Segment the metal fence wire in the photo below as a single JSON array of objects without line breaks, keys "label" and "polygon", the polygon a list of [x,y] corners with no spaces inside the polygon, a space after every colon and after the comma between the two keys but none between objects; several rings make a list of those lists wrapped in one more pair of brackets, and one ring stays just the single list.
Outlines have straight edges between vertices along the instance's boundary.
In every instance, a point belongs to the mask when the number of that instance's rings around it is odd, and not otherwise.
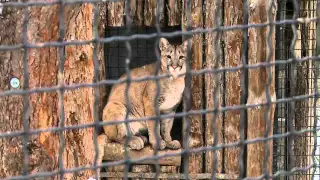
[{"label": "metal fence wire", "polygon": [[[223,176],[227,179],[264,179],[268,178],[281,179],[302,178],[301,172],[307,180],[320,178],[318,141],[317,129],[319,129],[317,117],[318,89],[318,70],[316,44],[316,38],[319,33],[315,28],[316,20],[316,7],[320,2],[314,0],[313,6],[301,10],[302,1],[294,0],[272,0],[266,1],[268,18],[266,23],[254,24],[248,23],[250,1],[242,0],[244,17],[246,23],[242,25],[224,26],[223,21],[223,9],[217,8],[213,21],[215,28],[191,28],[191,0],[186,0],[186,6],[187,26],[186,31],[178,30],[171,32],[162,32],[159,21],[161,6],[157,6],[155,25],[155,31],[151,33],[133,33],[133,21],[130,16],[130,7],[125,5],[125,26],[126,32],[122,35],[112,35],[105,37],[98,37],[98,23],[99,9],[96,4],[107,1],[93,0],[79,0],[15,1],[1,0],[0,14],[8,8],[23,8],[23,44],[9,45],[0,44],[0,51],[10,51],[23,49],[23,89],[4,90],[0,89],[0,98],[19,95],[23,97],[23,130],[12,132],[0,132],[0,139],[18,137],[22,137],[24,158],[23,162],[23,172],[20,176],[3,177],[7,179],[17,179],[48,178],[59,175],[61,180],[66,173],[74,173],[86,170],[95,170],[98,180],[98,170],[112,166],[125,165],[125,171],[119,174],[125,179],[134,178],[143,178],[212,179],[219,179],[220,174],[216,172],[218,165],[216,160],[212,162],[212,173],[190,174],[188,164],[190,153],[203,153],[207,151],[213,151],[213,159],[217,159],[217,151],[222,149],[240,147],[239,162],[232,162],[239,165],[240,171],[238,175]],[[157,105],[160,93],[160,79],[166,78],[170,75],[158,75],[160,64],[160,55],[157,49],[154,50],[157,66],[156,75],[140,78],[131,78],[131,65],[134,52],[131,41],[140,40],[157,39],[154,43],[156,48],[160,37],[169,38],[183,36],[190,40],[192,35],[214,33],[214,39],[220,39],[224,32],[236,31],[237,29],[243,31],[242,65],[233,67],[220,67],[219,61],[215,61],[214,68],[204,68],[200,70],[191,70],[191,41],[189,41],[186,68],[184,110],[173,115],[161,115]],[[103,126],[125,123],[127,132],[129,132],[129,114],[131,109],[128,96],[131,83],[146,81],[147,80],[155,80],[157,85],[157,91],[154,105],[156,116],[149,118],[130,119],[130,122],[154,121],[159,124],[161,119],[170,118],[182,118],[185,125],[186,136],[182,137],[183,147],[180,152],[159,155],[156,149],[153,156],[135,159],[131,159],[127,147],[125,151],[125,159],[117,161],[98,163],[98,129]],[[214,75],[214,80],[217,84],[221,84],[218,74],[225,76],[225,72],[234,72],[240,70],[244,72],[265,67],[268,78],[266,84],[266,103],[245,104],[248,93],[248,73],[242,73],[240,78],[241,92],[241,104],[230,106],[224,105],[219,107],[218,92],[222,90],[217,85],[213,90],[215,108],[209,109],[191,110],[191,77],[210,73]],[[56,86],[49,87],[29,88],[28,50],[46,47],[59,47],[58,82]],[[29,174],[29,153],[28,144],[30,137],[45,132],[54,132],[59,134],[59,169],[48,172],[40,172]],[[69,169],[64,168],[64,160],[62,154],[65,148],[64,132],[72,130],[90,128],[96,129],[93,137],[95,153],[93,164]],[[27,33],[30,12],[29,7],[34,6],[47,6],[59,3],[59,41],[53,41],[34,44],[29,42]],[[94,81],[90,83],[75,84],[69,85],[64,83],[64,67],[66,56],[65,47],[69,45],[86,45],[93,44]],[[83,40],[63,41],[65,34],[65,26],[63,22],[63,10],[65,6],[74,3],[94,3],[93,40]],[[60,114],[59,115],[59,124],[55,127],[44,129],[30,129],[29,121],[30,105],[29,95],[44,92],[58,92]],[[64,101],[64,92],[89,87],[94,89],[93,123],[70,126],[65,126]],[[104,122],[99,119],[98,108],[100,95],[98,87],[107,85],[109,86],[126,82],[126,94],[127,110],[125,120]],[[99,81],[98,43],[108,44],[119,42],[124,43],[127,53],[122,70],[127,74],[127,78],[123,80],[106,79]],[[266,42],[268,50],[266,61],[261,63],[249,64],[247,52],[249,45],[248,28],[262,28],[275,26],[276,34],[276,61],[271,61],[273,50],[272,45],[272,31],[269,32]],[[213,145],[194,148],[189,147],[190,121],[190,115],[204,115],[209,113],[213,114],[213,119],[205,119],[212,122],[212,130],[214,137]],[[264,160],[264,173],[255,178],[246,177],[246,162],[245,158],[247,144],[260,143],[265,143],[266,152],[264,159],[273,156],[273,174],[268,173],[268,161]],[[179,156],[183,157],[183,173],[169,174],[160,173],[160,165],[156,163],[155,173],[148,173],[140,174],[130,173],[130,165],[147,160],[154,160],[158,162],[160,158],[172,157]],[[231,111],[241,111],[239,141],[231,143],[218,143],[218,133],[216,123],[219,115]],[[266,131],[264,137],[246,139],[247,110],[267,106],[265,114]],[[308,124],[303,125],[296,129],[299,119],[295,118],[297,111],[296,107],[298,102],[304,100],[308,101]],[[299,85],[299,67],[301,63],[306,63],[305,69],[308,73],[308,94],[300,94],[295,92]],[[299,138],[304,138],[311,150],[301,155],[294,150],[295,142],[299,142]],[[214,40],[212,45],[214,54],[217,59],[223,58],[224,54],[219,51],[220,41]],[[302,167],[297,167],[293,160],[302,156],[310,156],[309,161]],[[270,92],[273,76],[276,76],[276,85],[277,100],[273,101]],[[268,140],[274,140],[273,155],[269,152]],[[269,117],[271,105],[276,105],[275,117]],[[273,21],[272,10],[278,6],[277,20]],[[306,52],[302,55],[297,57],[297,41],[301,44],[298,50]],[[215,0],[216,7],[222,7],[223,2],[228,0]],[[0,58],[0,71],[6,66]],[[126,138],[125,147],[129,144],[130,134]],[[114,76],[118,78],[120,69],[116,69]],[[273,65],[277,69],[274,75],[271,69]],[[271,137],[269,134],[273,125],[274,133]],[[311,13],[301,18],[302,12]],[[307,47],[305,41],[313,40]],[[130,4],[131,0],[126,0],[124,4]],[[209,0],[203,0],[204,7]],[[274,118],[274,124],[271,124],[270,118]],[[160,137],[155,138],[160,142]],[[157,4],[161,4],[159,0],[157,0]],[[311,38],[309,31],[313,33]]]}]

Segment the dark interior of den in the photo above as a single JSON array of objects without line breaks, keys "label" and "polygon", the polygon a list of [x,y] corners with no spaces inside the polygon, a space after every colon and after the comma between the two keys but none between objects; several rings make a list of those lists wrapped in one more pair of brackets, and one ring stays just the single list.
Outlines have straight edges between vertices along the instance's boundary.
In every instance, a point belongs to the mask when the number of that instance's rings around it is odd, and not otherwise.
[{"label": "dark interior of den", "polygon": [[[104,54],[106,67],[105,72],[105,79],[110,80],[117,80],[122,74],[126,73],[126,65],[125,61],[128,56],[128,51],[125,44],[125,41],[113,41],[113,42],[105,44]],[[130,40],[131,49],[130,68],[131,69],[155,62],[157,59],[155,49],[159,47],[155,45],[156,40],[156,36],[155,38],[142,39],[138,39]],[[178,141],[182,144],[182,117],[177,117],[179,118],[175,118],[173,126],[171,133],[173,139]],[[127,35],[127,27],[106,27],[106,37],[119,36],[123,36]],[[157,29],[153,27],[133,27],[130,34],[146,34],[157,33]],[[182,36],[175,36],[167,38],[171,44],[182,44]],[[161,32],[168,32],[181,31],[181,26],[175,27],[165,27],[161,28]],[[183,102],[181,102],[177,109],[176,113],[182,112],[182,107]],[[111,85],[107,85],[107,98],[111,89]]]}]

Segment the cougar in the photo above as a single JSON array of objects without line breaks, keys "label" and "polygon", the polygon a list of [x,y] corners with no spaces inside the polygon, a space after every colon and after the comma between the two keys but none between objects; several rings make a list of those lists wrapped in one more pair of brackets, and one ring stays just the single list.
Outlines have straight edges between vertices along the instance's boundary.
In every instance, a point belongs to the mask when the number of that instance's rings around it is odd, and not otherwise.
[{"label": "cougar", "polygon": [[[185,41],[179,45],[170,44],[166,38],[160,38],[159,45],[161,60],[160,67],[158,75],[170,74],[170,78],[161,78],[159,81],[160,86],[158,102],[158,106],[161,114],[174,114],[182,99],[185,85],[185,75],[177,76],[186,72],[187,41]],[[151,120],[131,122],[128,123],[129,130],[132,135],[127,145],[132,149],[139,150],[149,143],[153,149],[162,150],[166,148],[173,149],[178,149],[182,146],[179,141],[173,140],[170,133],[173,125],[174,118],[170,118],[161,120],[155,132],[156,120]],[[146,80],[148,81],[131,82],[128,93],[130,106],[130,110],[128,115],[128,119],[132,119],[152,117],[156,117],[156,110],[154,107],[154,101],[156,97],[157,85],[155,80]],[[125,93],[126,87],[126,83],[115,84],[111,89],[108,101],[103,111],[103,121],[124,121],[127,112],[126,105],[126,98]],[[109,125],[104,126],[104,130],[109,140],[120,143],[124,143],[127,135],[127,131],[125,123]],[[132,69],[130,73],[132,79],[155,75],[156,66],[156,62],[144,66]],[[159,144],[156,143],[156,132],[160,140]],[[119,79],[125,79],[128,75],[124,74]],[[149,137],[149,142],[146,136],[147,134]]]}]

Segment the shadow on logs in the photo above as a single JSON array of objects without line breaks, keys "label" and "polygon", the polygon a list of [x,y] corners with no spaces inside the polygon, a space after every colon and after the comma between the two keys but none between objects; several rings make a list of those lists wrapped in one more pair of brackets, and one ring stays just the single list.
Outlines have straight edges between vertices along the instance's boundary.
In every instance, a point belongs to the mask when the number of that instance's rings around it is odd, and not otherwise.
[{"label": "shadow on logs", "polygon": [[[125,154],[124,145],[123,145],[119,143],[111,143],[109,142],[105,144],[104,151],[104,155],[103,160],[108,161],[115,161],[124,160],[125,158]],[[149,159],[154,156],[154,150],[149,146],[147,146],[140,151],[128,149],[130,160],[134,160],[141,159],[147,157],[148,159],[146,160],[140,161],[137,163],[133,163],[136,164],[156,164],[157,162],[153,159]],[[176,155],[178,156],[163,157],[158,160],[158,162],[161,165],[181,166],[181,155]],[[167,149],[159,151],[158,152],[158,156],[162,156],[165,154],[170,154],[175,153],[173,154],[179,153],[182,151],[180,150],[172,150]]]}]

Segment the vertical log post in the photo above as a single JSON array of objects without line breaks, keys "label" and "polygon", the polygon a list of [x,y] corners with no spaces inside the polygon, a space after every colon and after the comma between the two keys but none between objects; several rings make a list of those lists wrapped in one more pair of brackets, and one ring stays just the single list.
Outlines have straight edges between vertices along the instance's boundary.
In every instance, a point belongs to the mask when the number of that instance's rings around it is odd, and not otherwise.
[{"label": "vertical log post", "polygon": [[[157,8],[157,0],[145,0],[144,15],[144,20],[145,26],[154,26],[156,22],[156,18],[155,18],[157,13],[156,12]],[[164,24],[164,0],[160,0],[160,4],[159,2],[158,6],[160,6],[163,8],[160,8],[160,13],[159,21],[161,28]]]},{"label": "vertical log post", "polygon": [[124,8],[125,0],[121,0],[118,2],[107,2],[107,25],[110,26],[116,27],[120,27],[125,25],[124,20]]},{"label": "vertical log post", "polygon": [[[190,122],[189,145],[190,149],[202,147],[204,145],[203,140],[203,135],[202,114],[198,115],[194,115],[190,116]],[[197,76],[193,76],[191,80],[191,84],[190,107],[191,110],[198,110],[202,109],[203,103],[203,91],[202,93],[203,82],[202,75]],[[192,57],[189,59],[191,60],[190,67],[191,70],[198,70],[202,69],[203,64],[202,59],[202,45],[203,39],[201,34],[197,34],[192,36]],[[192,19],[191,22],[192,28],[203,28],[202,0],[191,0],[191,15]],[[189,173],[202,173],[202,167],[203,161],[202,154],[190,154],[189,161]],[[183,2],[183,17],[182,28],[185,32],[187,23],[187,5],[185,0]],[[185,122],[184,120],[183,129],[183,137],[187,136],[185,129]]]},{"label": "vertical log post", "polygon": [[[309,137],[308,137],[307,133],[303,133],[294,137],[294,142],[293,151],[295,158],[294,163],[294,167],[303,168],[309,165],[307,161],[308,159],[307,153],[308,151],[308,141]],[[308,128],[309,110],[309,102],[308,98],[303,100],[295,101],[294,118],[294,124],[295,130],[301,131],[303,129]],[[296,74],[296,87],[295,91],[297,96],[301,95],[305,95],[309,93],[309,83],[308,79],[309,71],[308,67],[309,61],[298,63],[296,65],[297,76]],[[297,32],[298,38],[295,44],[295,54],[296,58],[301,58],[307,56],[308,40],[308,24],[299,24],[297,28]],[[307,16],[307,2],[303,0],[299,2],[300,7],[300,11],[299,17],[306,18]],[[299,179],[304,180],[308,179],[306,173],[308,172],[296,172],[292,179]]]},{"label": "vertical log post", "polygon": [[[135,19],[137,18],[136,14],[138,13],[137,10],[137,1],[135,0],[131,0],[129,1],[130,3],[130,14],[133,24],[135,24],[137,20]],[[127,5],[126,2],[125,5]]]},{"label": "vertical log post", "polygon": [[[205,73],[205,89],[206,105],[206,109],[212,109],[215,107],[214,100],[214,94],[213,90],[214,90],[216,86],[220,86],[221,82],[222,82],[222,78],[221,74]],[[214,41],[219,41],[219,39],[214,39],[217,37],[215,33],[205,33],[206,47],[205,51],[206,55],[206,60],[204,68],[219,68],[215,66],[216,62],[221,60],[216,57],[215,48],[219,48],[213,46]],[[205,152],[205,173],[212,173],[213,170],[212,167],[214,161],[217,161],[217,166],[216,173],[222,173],[222,154],[223,156],[222,149],[217,151],[216,150],[217,155],[217,159],[214,159],[213,152],[209,151]],[[214,24],[214,20],[216,15],[217,7],[215,0],[207,0],[206,3],[205,28],[215,28],[217,24]],[[206,146],[212,146],[214,141],[214,132],[212,126],[214,115],[213,113],[207,113],[205,117],[206,118],[205,125],[206,129],[205,130],[205,142]],[[218,144],[223,144],[222,123],[222,113],[219,113],[216,120],[215,129],[218,133]],[[217,94],[217,98],[220,108],[222,100],[222,96],[219,87],[218,90]],[[218,78],[218,82],[215,82],[215,76],[219,76]]]},{"label": "vertical log post", "polygon": [[[29,68],[30,74],[29,87],[34,88],[46,86],[47,87],[54,86],[57,81],[59,54],[58,48],[54,47],[47,47],[49,48],[29,49],[29,54],[36,54],[29,57]],[[28,32],[32,35],[30,38],[34,43],[52,41],[56,41],[58,38],[58,20],[59,16],[58,11],[59,6],[34,7],[31,7],[30,12],[29,27]],[[30,102],[33,108],[30,114],[30,119],[34,120],[33,122],[38,124],[34,127],[42,129],[53,127],[54,124],[58,124],[59,120],[59,115],[57,111],[58,107],[58,97],[56,92],[50,93],[46,92],[42,94],[34,94],[30,95]],[[39,140],[54,162],[57,162],[59,143],[59,138],[57,133],[46,132],[39,135]],[[49,23],[39,23],[41,22],[51,22]],[[41,32],[41,34],[34,33],[36,32]],[[54,168],[58,168],[56,164]]]},{"label": "vertical log post", "polygon": [[143,22],[144,24],[144,18],[143,13],[144,15],[143,9],[144,5],[142,0],[138,0],[137,3],[136,18],[133,19],[135,20],[134,23],[135,25],[140,26],[140,27],[144,25]]},{"label": "vertical log post", "polygon": [[[242,40],[243,34],[242,30],[233,30],[231,31],[224,32],[225,50],[225,67],[230,68],[242,65]],[[226,72],[225,77],[226,80],[225,97],[226,106],[240,105],[241,90],[240,81],[241,73],[245,73],[240,70],[233,72]],[[225,112],[224,127],[225,144],[229,144],[235,142],[240,141],[240,114],[241,110],[236,111],[229,111]],[[226,0],[224,6],[225,15],[224,22],[224,26],[231,26],[244,24],[243,10],[242,1],[236,0]],[[225,159],[224,166],[226,173],[231,174],[239,174],[240,149],[239,147],[235,147],[231,148],[225,148]]]},{"label": "vertical log post", "polygon": [[[96,4],[96,5],[99,10],[99,15],[98,28],[98,32],[99,38],[101,38],[105,37],[106,17],[107,7],[106,3],[102,2],[101,2]],[[99,136],[97,138],[98,147],[99,151],[97,162],[98,165],[102,163],[103,158],[104,154],[104,148],[106,144],[107,140],[107,138],[103,131],[103,127],[99,127],[98,131],[97,132]],[[100,76],[98,80],[104,80],[106,72],[105,69],[106,66],[104,56],[104,43],[99,43],[97,44],[98,48],[98,55],[97,55],[100,66],[99,65]],[[100,101],[98,109],[99,119],[100,122],[102,119],[103,108],[104,108],[107,97],[106,86],[105,87],[104,85],[99,87],[99,95]],[[97,168],[98,176],[99,178],[101,169],[100,167],[98,170]],[[93,165],[93,160],[92,163]]]},{"label": "vertical log post", "polygon": [[[269,67],[263,67],[255,69],[248,69],[248,95],[247,104],[267,103],[267,95],[266,88],[269,77],[271,76],[271,81],[269,90],[269,94],[272,102],[276,100],[275,87],[275,73],[274,66]],[[248,60],[248,64],[252,65],[257,63],[266,62],[270,50],[272,50],[270,62],[274,62],[275,52],[275,32],[274,27],[272,27],[271,44],[272,49],[268,49],[268,34],[270,30],[270,26],[266,27],[260,28],[250,28],[248,31],[249,35]],[[248,144],[247,165],[247,177],[257,177],[264,174],[264,162],[267,163],[268,174],[271,175],[272,171],[272,153],[273,155],[272,139],[268,143],[269,152],[268,155],[268,159],[265,159],[266,150],[265,142],[260,142],[252,144]],[[247,130],[248,140],[250,140],[263,137],[267,130],[267,126],[269,126],[269,132],[268,136],[272,135],[273,131],[273,121],[275,106],[271,105],[268,112],[268,119],[265,119],[265,114],[267,110],[267,106],[257,107],[248,109],[248,128]],[[248,0],[249,18],[249,24],[267,23],[269,5],[271,4],[271,0]],[[274,21],[276,13],[273,9],[272,14],[272,21]],[[267,74],[270,67],[271,69],[271,74]]]},{"label": "vertical log post", "polygon": [[143,23],[144,19],[143,14],[143,7],[144,5],[142,0],[131,0],[130,5],[130,15],[133,21],[133,25],[136,26],[140,27],[144,25]]},{"label": "vertical log post", "polygon": [[[99,12],[100,12],[99,16],[98,27],[99,38],[101,38],[105,37],[105,31],[107,20],[106,18],[107,8],[106,4],[102,2],[97,4],[97,8],[99,8]],[[104,43],[99,43],[98,46],[98,57],[100,65],[99,67],[100,75],[100,80],[104,80],[105,78],[106,71],[105,68],[106,66],[104,56]],[[102,112],[105,105],[105,100],[107,97],[105,86],[100,86],[99,92],[101,101],[100,100],[99,109],[99,115],[101,115],[100,120],[102,119]],[[103,129],[102,126],[101,129]]]},{"label": "vertical log post", "polygon": [[[77,83],[92,83],[94,76],[94,57],[93,44],[91,44],[78,46],[72,45],[65,47],[65,65],[63,77],[66,84],[71,85]],[[86,129],[80,129],[65,133],[66,143],[66,149],[63,156],[65,162],[65,168],[69,168],[88,164],[92,165],[95,152],[95,148],[92,140],[93,136],[93,128]],[[74,125],[90,123],[94,122],[93,112],[94,98],[94,89],[90,87],[65,92],[64,97],[64,106],[66,125]],[[88,3],[76,5],[73,4],[65,6],[64,11],[64,24],[67,25],[66,28],[64,40],[68,41],[73,39],[73,38],[81,40],[91,40],[94,36],[92,27],[93,23],[93,5]],[[75,176],[82,176],[77,179],[89,179],[85,176],[93,177],[92,172],[85,172],[83,177],[81,172],[73,174],[65,174],[66,178],[72,178]],[[98,82],[100,77],[104,77],[104,66],[103,58],[98,57],[99,69],[101,73],[97,80]],[[101,100],[103,100],[104,92],[104,88],[99,88],[100,96]],[[102,47],[98,43],[98,54],[102,54]],[[98,108],[104,105],[100,102]],[[105,30],[98,29],[98,33]],[[62,109],[58,109],[57,113],[63,110]],[[86,29],[82,31],[76,31],[80,29]],[[88,104],[85,107],[84,104]]]},{"label": "vertical log post", "polygon": [[168,0],[168,4],[166,6],[168,14],[167,13],[168,19],[168,26],[176,26],[181,24],[181,1],[173,0]]}]

